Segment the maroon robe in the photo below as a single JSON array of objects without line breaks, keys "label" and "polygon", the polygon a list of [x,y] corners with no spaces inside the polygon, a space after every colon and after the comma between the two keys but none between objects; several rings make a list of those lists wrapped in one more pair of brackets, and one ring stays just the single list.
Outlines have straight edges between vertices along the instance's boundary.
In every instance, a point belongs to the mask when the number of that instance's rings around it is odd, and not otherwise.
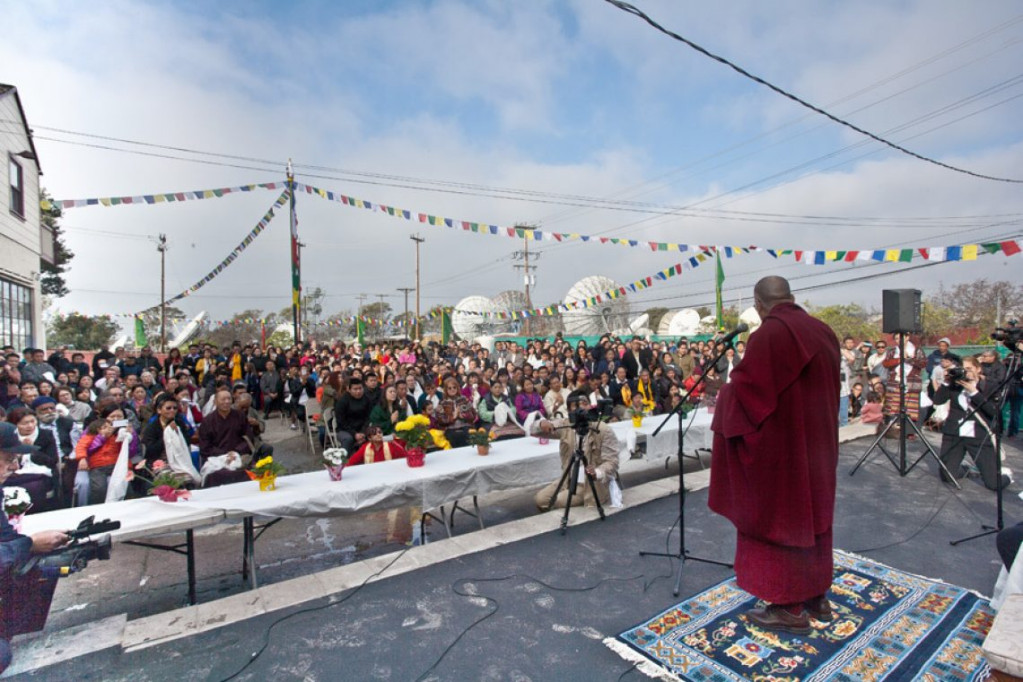
[{"label": "maroon robe", "polygon": [[793,303],[777,304],[749,340],[743,361],[730,373],[730,380],[720,391],[712,424],[714,438],[709,508],[731,520],[738,532],[735,567],[739,587],[771,603],[796,603],[825,593],[831,583],[833,570],[831,536],[834,509],[838,452],[839,342],[832,330]]}]

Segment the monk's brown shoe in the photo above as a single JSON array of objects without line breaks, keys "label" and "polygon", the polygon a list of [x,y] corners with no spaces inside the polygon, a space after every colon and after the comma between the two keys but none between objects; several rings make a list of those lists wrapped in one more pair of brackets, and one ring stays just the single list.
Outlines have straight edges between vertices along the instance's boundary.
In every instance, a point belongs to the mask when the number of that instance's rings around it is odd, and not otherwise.
[{"label": "monk's brown shoe", "polygon": [[829,600],[825,594],[805,601],[804,606],[810,618],[822,622],[829,623],[835,620],[835,615]]},{"label": "monk's brown shoe", "polygon": [[745,615],[750,622],[759,627],[764,629],[787,632],[795,634],[808,634],[811,630],[810,617],[804,609],[797,615],[792,613],[783,607],[775,604],[770,604],[763,607],[755,608],[747,611]]}]

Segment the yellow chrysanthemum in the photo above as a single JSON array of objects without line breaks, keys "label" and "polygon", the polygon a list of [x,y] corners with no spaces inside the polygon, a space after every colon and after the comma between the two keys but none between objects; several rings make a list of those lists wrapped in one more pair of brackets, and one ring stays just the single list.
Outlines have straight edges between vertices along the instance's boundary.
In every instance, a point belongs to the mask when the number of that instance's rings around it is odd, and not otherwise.
[{"label": "yellow chrysanthemum", "polygon": [[415,425],[428,426],[430,425],[430,420],[426,415],[416,414],[408,419]]},{"label": "yellow chrysanthemum", "polygon": [[407,431],[412,429],[413,425],[411,424],[409,419],[407,419],[397,423],[394,427],[396,431]]},{"label": "yellow chrysanthemum", "polygon": [[262,468],[272,464],[273,462],[273,456],[268,456],[256,462],[255,468]]}]

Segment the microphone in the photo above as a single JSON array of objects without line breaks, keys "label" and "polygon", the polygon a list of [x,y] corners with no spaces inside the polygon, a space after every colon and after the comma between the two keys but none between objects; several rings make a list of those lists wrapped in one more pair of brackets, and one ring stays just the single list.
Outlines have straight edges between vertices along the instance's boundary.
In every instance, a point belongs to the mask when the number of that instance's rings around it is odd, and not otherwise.
[{"label": "microphone", "polygon": [[717,341],[728,346],[739,334],[749,331],[749,325],[741,321],[734,330],[731,331],[722,338]]}]

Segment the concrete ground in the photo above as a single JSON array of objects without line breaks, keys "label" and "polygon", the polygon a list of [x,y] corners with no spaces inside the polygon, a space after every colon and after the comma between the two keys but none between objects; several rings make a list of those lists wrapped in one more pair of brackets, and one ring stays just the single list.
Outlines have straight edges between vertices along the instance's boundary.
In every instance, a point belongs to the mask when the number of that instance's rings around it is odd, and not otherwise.
[{"label": "concrete ground", "polygon": [[[26,679],[225,680],[252,661],[236,679],[484,679],[489,680],[618,679],[629,667],[599,642],[678,601],[670,595],[676,561],[638,557],[639,549],[677,548],[678,534],[667,534],[679,514],[671,476],[656,462],[626,476],[626,508],[599,524],[584,510],[572,511],[575,524],[564,537],[555,532],[558,515],[535,515],[529,490],[486,499],[487,531],[476,531],[471,519],[460,520],[457,537],[406,550],[410,511],[331,519],[285,521],[271,529],[259,544],[261,590],[245,592],[239,577],[240,527],[204,533],[199,540],[200,608],[172,610],[184,602],[184,559],[150,550],[117,546],[113,562],[91,564],[87,572],[61,582],[46,633],[14,645]],[[999,568],[992,535],[951,547],[948,541],[978,532],[982,523],[995,522],[995,495],[970,479],[959,492],[939,483],[930,457],[904,478],[877,451],[853,478],[847,475],[872,440],[863,438],[842,445],[835,533],[836,546],[906,570],[989,593]],[[685,522],[687,548],[698,556],[728,561],[734,550],[734,530],[706,508],[706,491],[689,494]],[[679,600],[732,575],[728,569],[687,561]],[[277,443],[284,459],[296,469],[314,462],[288,434]],[[1019,482],[1005,496],[1006,526],[1023,519]],[[687,462],[687,487],[704,487],[707,477],[694,461]],[[1023,457],[1017,439],[1007,445],[1008,465],[1023,475]],[[64,641],[85,640],[85,656],[56,651]],[[49,649],[31,654],[49,636]],[[380,578],[358,586],[380,571]]]}]

